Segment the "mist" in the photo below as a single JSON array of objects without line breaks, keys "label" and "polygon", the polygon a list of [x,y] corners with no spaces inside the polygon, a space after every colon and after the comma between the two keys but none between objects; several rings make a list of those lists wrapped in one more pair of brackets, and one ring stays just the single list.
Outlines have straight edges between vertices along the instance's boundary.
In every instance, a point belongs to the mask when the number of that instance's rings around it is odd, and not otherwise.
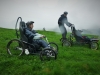
[{"label": "mist", "polygon": [[[99,9],[100,5],[100,0],[0,0],[0,27],[13,29],[15,28],[15,24],[18,17],[22,17],[23,21],[27,22],[28,21],[32,21],[36,22],[34,24],[34,29],[41,30],[44,28],[47,30],[51,30],[60,31],[58,27],[58,18],[59,18],[61,14],[63,14],[64,11],[68,11],[68,21],[75,25],[76,29],[79,29],[88,30],[92,33],[95,34],[98,32],[99,35],[100,33],[100,7]],[[70,28],[66,26],[67,30],[70,30]],[[95,31],[96,33],[94,33]]]}]

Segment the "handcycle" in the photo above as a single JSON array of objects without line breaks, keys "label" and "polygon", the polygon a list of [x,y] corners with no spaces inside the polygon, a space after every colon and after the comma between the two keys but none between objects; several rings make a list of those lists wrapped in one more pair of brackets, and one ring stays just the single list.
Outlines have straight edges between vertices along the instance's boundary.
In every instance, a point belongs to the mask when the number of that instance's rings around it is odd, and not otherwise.
[{"label": "handcycle", "polygon": [[[97,50],[99,47],[98,41],[100,40],[98,38],[94,38],[94,37],[93,38],[90,38],[88,36],[84,36],[81,34],[83,31],[80,30],[76,30],[75,26],[73,25],[71,26],[72,33],[70,34],[70,37],[69,39],[72,45],[76,43],[78,43],[78,44],[82,44],[82,45],[88,44],[90,49],[92,49],[92,50]],[[74,39],[76,39],[74,40]],[[75,40],[76,40],[76,41]],[[75,41],[75,42],[74,41]]]},{"label": "handcycle", "polygon": [[62,39],[61,37],[60,41],[62,42],[62,45],[68,46],[72,47],[71,46],[75,44],[84,45],[88,44],[90,48],[90,49],[95,50],[97,50],[99,48],[99,44],[98,43],[99,39],[95,38],[89,38],[88,36],[84,36],[80,33],[83,31],[79,30],[76,30],[75,26],[73,25],[71,25],[71,32],[68,39]]},{"label": "handcycle", "polygon": [[[56,43],[52,42],[48,42],[48,40],[46,36],[45,39],[46,40],[48,44],[48,48],[43,48],[39,45],[37,44],[33,44],[29,43],[27,38],[24,34],[25,27],[27,27],[24,21],[23,22],[21,17],[18,17],[17,21],[16,22],[15,29],[17,38],[15,39],[10,40],[7,45],[7,52],[9,55],[16,56],[20,56],[24,54],[26,54],[39,55],[41,60],[48,60],[55,59],[53,60],[57,59],[58,49],[58,45]],[[19,23],[19,29],[18,26],[18,21]]]}]

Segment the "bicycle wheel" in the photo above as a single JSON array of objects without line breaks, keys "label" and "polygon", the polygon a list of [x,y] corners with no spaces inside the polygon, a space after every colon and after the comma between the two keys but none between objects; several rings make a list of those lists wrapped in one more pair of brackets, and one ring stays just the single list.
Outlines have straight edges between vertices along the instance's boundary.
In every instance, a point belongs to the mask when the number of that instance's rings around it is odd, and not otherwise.
[{"label": "bicycle wheel", "polygon": [[71,46],[71,42],[67,41],[69,40],[64,40],[62,44],[62,46],[72,47]]},{"label": "bicycle wheel", "polygon": [[50,42],[49,45],[50,46],[52,50],[54,50],[57,55],[58,53],[58,45],[56,43],[52,42]]},{"label": "bicycle wheel", "polygon": [[18,56],[22,56],[20,55],[24,54],[25,51],[23,43],[19,40],[18,39],[14,39],[10,41],[9,41],[7,45],[7,51],[9,55]]},{"label": "bicycle wheel", "polygon": [[40,57],[41,61],[48,60],[56,60],[57,58],[57,56],[54,50],[50,49],[45,49],[40,52]]},{"label": "bicycle wheel", "polygon": [[90,47],[92,50],[97,50],[99,46],[97,42],[91,42]]}]

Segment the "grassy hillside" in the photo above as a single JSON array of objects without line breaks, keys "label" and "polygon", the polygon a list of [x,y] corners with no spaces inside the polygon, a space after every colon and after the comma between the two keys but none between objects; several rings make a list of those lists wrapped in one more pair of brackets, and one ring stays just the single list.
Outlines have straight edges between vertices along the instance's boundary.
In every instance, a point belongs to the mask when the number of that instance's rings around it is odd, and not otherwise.
[{"label": "grassy hillside", "polygon": [[[50,61],[40,61],[40,60],[38,55],[32,56],[34,55],[26,55],[18,57],[13,57],[8,55],[6,50],[6,46],[9,40],[10,41],[12,39],[16,38],[15,31],[16,30],[0,28],[0,75],[100,75],[100,47],[99,50],[92,50],[87,47],[89,46],[75,45],[72,47],[63,47],[61,46],[61,42],[59,40],[61,37],[61,35],[59,35],[54,32],[44,31],[46,32],[42,31],[38,31],[38,32],[47,36],[49,41],[49,42],[53,42],[52,41],[57,43],[59,47],[59,52],[57,60],[53,61],[54,60]],[[100,42],[99,43],[100,45]]]}]

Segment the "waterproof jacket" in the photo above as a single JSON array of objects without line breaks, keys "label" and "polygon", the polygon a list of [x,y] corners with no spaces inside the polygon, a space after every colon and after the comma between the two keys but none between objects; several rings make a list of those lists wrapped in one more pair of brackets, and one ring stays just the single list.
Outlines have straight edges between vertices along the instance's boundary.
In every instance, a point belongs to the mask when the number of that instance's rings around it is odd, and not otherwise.
[{"label": "waterproof jacket", "polygon": [[64,23],[68,26],[70,27],[71,25],[71,23],[69,23],[66,16],[65,17],[63,13],[60,18],[59,17],[58,22],[59,26],[64,25]]},{"label": "waterproof jacket", "polygon": [[34,35],[35,37],[37,32],[34,30],[28,29],[30,28],[25,28],[25,29],[24,33],[27,38],[28,38],[28,42],[31,43],[33,42]]}]

